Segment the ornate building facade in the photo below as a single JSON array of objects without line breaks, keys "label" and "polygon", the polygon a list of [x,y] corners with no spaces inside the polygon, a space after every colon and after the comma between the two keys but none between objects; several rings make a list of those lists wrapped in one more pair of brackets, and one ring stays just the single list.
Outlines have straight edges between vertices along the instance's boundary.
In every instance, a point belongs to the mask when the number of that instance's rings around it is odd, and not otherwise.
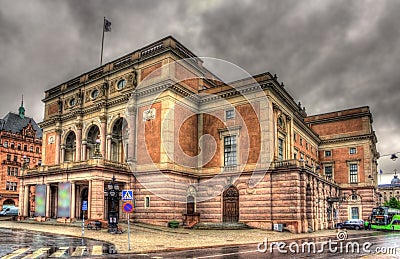
[{"label": "ornate building facade", "polygon": [[[332,176],[321,168],[321,152],[326,148],[324,134],[313,127],[330,124],[327,120],[319,120],[318,116],[308,117],[303,107],[296,103],[276,77],[268,72],[225,82],[205,67],[204,62],[172,37],[167,37],[46,91],[44,121],[40,124],[43,129],[43,165],[22,175],[20,198],[23,204],[22,216],[27,216],[30,186],[36,187],[36,196],[42,199],[35,212],[37,216],[79,218],[82,214],[91,219],[108,219],[110,204],[104,194],[108,184],[114,175],[120,189],[133,189],[135,198],[135,211],[132,216],[136,221],[164,225],[171,220],[177,220],[189,226],[199,222],[240,222],[256,227],[272,229],[274,224],[281,223],[289,230],[297,233],[329,228],[340,218],[355,217],[344,203],[347,195],[345,178],[339,176],[350,173],[341,165]],[[360,191],[364,188],[374,190],[374,185],[368,185],[366,174],[376,178],[376,162],[375,139],[371,124],[369,109],[364,107],[351,110],[355,117],[359,117],[365,127],[354,133],[353,144],[359,141],[364,150],[359,152],[356,189]],[[343,137],[332,133],[337,140],[337,147],[346,147],[349,133],[343,128]],[[368,194],[361,196],[361,219],[372,201]],[[120,201],[117,208],[119,218],[125,218]],[[81,212],[82,201],[88,201],[88,212]],[[336,116],[345,127],[347,117]],[[370,130],[368,137],[359,137],[366,129]],[[346,160],[338,160],[335,165],[340,165]]]},{"label": "ornate building facade", "polygon": [[[10,205],[19,206],[19,195],[20,185],[18,177],[22,172],[21,171],[37,167],[41,164],[42,131],[33,119],[25,116],[25,110],[22,103],[18,114],[10,112],[2,119],[0,119],[0,159],[1,163],[0,178],[0,210],[5,205]],[[31,199],[29,203],[30,211],[34,209],[34,201]],[[30,189],[32,199],[34,197],[34,188]]]},{"label": "ornate building facade", "polygon": [[400,180],[397,175],[396,171],[390,184],[380,184],[378,185],[379,197],[379,205],[382,205],[393,197],[400,201]]}]

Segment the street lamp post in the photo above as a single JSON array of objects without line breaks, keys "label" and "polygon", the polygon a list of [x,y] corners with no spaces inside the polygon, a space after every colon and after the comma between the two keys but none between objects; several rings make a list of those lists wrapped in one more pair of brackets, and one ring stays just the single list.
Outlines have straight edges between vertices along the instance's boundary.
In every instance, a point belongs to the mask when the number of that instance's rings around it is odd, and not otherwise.
[{"label": "street lamp post", "polygon": [[117,202],[118,202],[120,198],[119,193],[119,187],[117,183],[115,181],[115,176],[113,176],[112,181],[108,184],[107,189],[105,193],[108,199],[110,206],[108,210],[108,232],[111,233],[121,233],[118,229],[118,217],[116,209]]}]

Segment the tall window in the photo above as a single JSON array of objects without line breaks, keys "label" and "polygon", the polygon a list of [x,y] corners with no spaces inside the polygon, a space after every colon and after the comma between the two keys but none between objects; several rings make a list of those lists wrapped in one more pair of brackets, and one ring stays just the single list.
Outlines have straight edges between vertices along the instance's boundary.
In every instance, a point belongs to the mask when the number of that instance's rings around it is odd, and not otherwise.
[{"label": "tall window", "polygon": [[351,218],[354,219],[359,219],[359,208],[357,207],[351,207]]},{"label": "tall window", "polygon": [[350,164],[350,183],[358,183],[358,165],[356,164]]},{"label": "tall window", "polygon": [[278,142],[278,158],[279,160],[283,160],[284,152],[284,143],[283,139],[280,139],[279,137]]},{"label": "tall window", "polygon": [[236,141],[236,136],[234,135],[230,136],[225,136],[224,139],[224,165],[227,166],[237,165],[237,159],[236,154],[237,150]]},{"label": "tall window", "polygon": [[145,208],[149,208],[150,206],[150,196],[146,196],[145,199],[145,205],[144,203],[145,207]]},{"label": "tall window", "polygon": [[326,166],[324,167],[325,171],[325,176],[332,179],[332,166],[330,165],[328,166]]}]

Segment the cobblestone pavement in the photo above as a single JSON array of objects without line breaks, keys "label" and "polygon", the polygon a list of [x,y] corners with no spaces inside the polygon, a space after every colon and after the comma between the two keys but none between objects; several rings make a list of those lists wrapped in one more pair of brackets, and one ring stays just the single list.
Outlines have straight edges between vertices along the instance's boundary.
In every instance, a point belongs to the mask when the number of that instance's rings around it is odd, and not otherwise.
[{"label": "cobblestone pavement", "polygon": [[[234,230],[196,230],[180,228],[176,229],[172,229],[165,227],[154,226],[142,224],[130,224],[130,252],[128,249],[128,243],[127,224],[120,224],[124,232],[121,234],[109,234],[106,229],[98,230],[89,230],[85,228],[84,235],[86,238],[90,238],[111,243],[115,245],[118,253],[145,253],[159,251],[179,250],[191,248],[203,248],[215,246],[246,244],[262,242],[267,237],[269,241],[286,240],[297,238],[305,238],[321,236],[336,236],[336,230],[323,230],[311,233],[298,234],[294,234],[286,232],[278,232],[256,229]],[[22,229],[80,237],[82,236],[82,230],[81,225],[77,222],[70,224],[58,224],[54,222],[39,223],[31,220],[21,221],[0,221],[0,227]],[[353,234],[360,234],[360,231],[348,231],[349,236]]]}]

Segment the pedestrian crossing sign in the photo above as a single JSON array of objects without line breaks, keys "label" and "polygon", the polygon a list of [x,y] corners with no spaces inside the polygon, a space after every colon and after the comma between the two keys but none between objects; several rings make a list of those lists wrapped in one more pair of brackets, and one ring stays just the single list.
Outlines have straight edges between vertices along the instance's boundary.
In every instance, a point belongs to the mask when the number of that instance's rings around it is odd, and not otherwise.
[{"label": "pedestrian crossing sign", "polygon": [[133,190],[122,190],[122,200],[125,201],[132,201],[133,199]]}]

